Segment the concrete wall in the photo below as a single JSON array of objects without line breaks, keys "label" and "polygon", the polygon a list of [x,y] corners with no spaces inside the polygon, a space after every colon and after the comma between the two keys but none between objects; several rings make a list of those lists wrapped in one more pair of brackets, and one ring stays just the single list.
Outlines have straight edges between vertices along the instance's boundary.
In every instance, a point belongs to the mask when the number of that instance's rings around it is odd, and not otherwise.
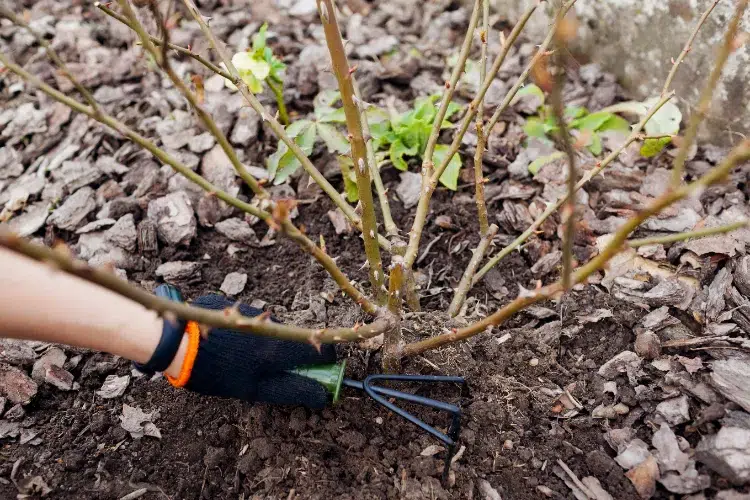
[{"label": "concrete wall", "polygon": [[[659,93],[671,66],[671,58],[677,58],[703,12],[713,0],[578,0],[574,6],[578,23],[578,36],[573,50],[580,59],[597,62],[606,70],[616,74],[622,84],[636,97],[645,98]],[[746,43],[743,47],[733,53],[727,63],[722,80],[714,95],[715,100],[702,135],[718,143],[729,144],[736,143],[745,134],[750,134],[750,43]],[[715,51],[721,45],[725,29],[732,17],[737,0],[720,0],[698,35],[690,52],[681,66],[673,85],[684,113],[697,103],[700,91],[712,68]],[[494,11],[514,23],[528,5],[539,0],[491,0]],[[526,29],[526,35],[540,41],[549,28],[550,16],[555,13],[551,7],[545,7],[534,14]],[[745,14],[740,30],[750,31],[750,8]],[[559,5],[560,0],[550,0],[552,4]]]}]

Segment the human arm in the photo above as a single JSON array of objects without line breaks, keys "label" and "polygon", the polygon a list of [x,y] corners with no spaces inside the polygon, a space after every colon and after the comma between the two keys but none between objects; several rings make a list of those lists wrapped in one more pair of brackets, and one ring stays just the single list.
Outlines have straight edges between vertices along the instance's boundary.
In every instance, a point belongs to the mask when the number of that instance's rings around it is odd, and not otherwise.
[{"label": "human arm", "polygon": [[[167,329],[166,321],[141,305],[108,290],[0,247],[0,336],[65,344],[115,354],[142,364],[150,360]],[[223,329],[213,329],[206,338],[201,337],[196,324],[189,324],[185,332],[179,331],[181,339],[177,352],[165,372],[173,385],[204,394],[280,404],[299,404],[312,407],[323,407],[330,398],[323,386],[308,378],[292,373],[296,367],[335,362],[335,351],[332,345],[322,346],[319,352],[310,345],[264,337]],[[207,295],[197,299],[192,305],[220,311],[234,304],[220,295]],[[257,316],[261,311],[243,304],[238,308],[243,315]]]}]

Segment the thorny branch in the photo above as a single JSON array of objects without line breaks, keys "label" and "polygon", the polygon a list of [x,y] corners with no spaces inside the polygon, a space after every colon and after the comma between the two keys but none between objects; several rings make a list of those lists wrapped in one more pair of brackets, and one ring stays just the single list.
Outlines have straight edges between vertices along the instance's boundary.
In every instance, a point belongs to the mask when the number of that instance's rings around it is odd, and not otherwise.
[{"label": "thorny branch", "polygon": [[576,211],[576,185],[578,175],[576,165],[576,155],[564,115],[564,106],[562,93],[565,79],[565,61],[563,55],[567,51],[564,36],[559,30],[555,35],[555,43],[557,50],[555,57],[555,66],[556,74],[552,76],[554,82],[550,96],[551,104],[558,130],[558,136],[567,159],[568,166],[567,179],[567,193],[563,211],[564,227],[562,241],[562,260],[563,264],[562,275],[562,285],[564,290],[569,290],[571,285],[570,278],[573,266],[573,245],[575,237]]},{"label": "thorny branch", "polygon": [[[486,182],[483,173],[483,156],[486,145],[486,136],[490,131],[484,131],[484,101],[480,101],[478,109],[476,122],[477,144],[474,159],[474,165],[475,193],[478,218],[480,230],[480,235],[484,237],[487,233],[489,227],[487,207],[486,205],[484,183]],[[480,62],[480,86],[484,85],[487,75],[487,59],[489,24],[489,0],[482,0],[482,30],[480,34],[481,49]]]},{"label": "thorny branch", "polygon": [[[609,243],[597,256],[574,272],[571,278],[573,284],[582,283],[593,273],[603,268],[611,258],[621,251],[629,235],[645,221],[676,202],[701,191],[707,187],[723,180],[735,166],[750,159],[750,139],[746,139],[743,143],[734,148],[726,159],[699,179],[689,184],[666,192],[624,223],[613,236]],[[448,344],[464,340],[499,325],[521,310],[533,304],[552,297],[563,291],[562,281],[531,291],[522,289],[517,298],[491,315],[467,327],[411,344],[406,345],[402,351],[404,356],[412,356]]]},{"label": "thorny branch", "polygon": [[486,253],[499,228],[493,223],[488,229],[473,252],[472,257],[455,291],[453,299],[449,307],[448,312],[450,316],[454,317],[459,314],[465,300],[467,294],[471,287],[473,278],[475,273]]},{"label": "thorny branch", "polygon": [[269,316],[245,317],[232,308],[222,311],[217,311],[196,307],[155,296],[105,270],[92,268],[84,262],[74,258],[66,247],[50,248],[25,241],[6,230],[0,229],[0,246],[38,261],[48,263],[54,268],[96,284],[134,301],[164,317],[172,315],[185,319],[195,321],[207,327],[228,328],[248,333],[313,344],[346,342],[365,339],[379,335],[391,328],[393,320],[388,312],[382,311],[380,315],[373,323],[351,328],[315,329],[302,328],[269,321]]},{"label": "thorny branch", "polygon": [[[398,228],[392,217],[386,189],[383,183],[376,158],[367,115],[364,111],[361,113],[362,129],[366,144],[368,164],[378,197],[383,219],[384,228],[388,237],[396,237],[400,234]],[[359,101],[364,103],[354,73],[351,76],[355,94]]]},{"label": "thorny branch", "polygon": [[[674,92],[670,92],[654,104],[649,111],[632,129],[631,133],[625,141],[600,162],[596,164],[595,168],[588,170],[576,184],[576,192],[582,188],[590,179],[596,176],[613,161],[631,144],[641,138],[640,133],[645,125],[661,107],[673,97]],[[477,273],[474,279],[473,286],[501,260],[515,250],[539,228],[544,222],[549,217],[561,207],[567,198],[567,194],[562,196],[554,203],[550,204],[540,216],[518,237],[489,260]]]},{"label": "thorny branch", "polygon": [[[212,63],[200,55],[190,49],[168,42],[168,48],[192,58],[214,73],[219,75],[229,80],[233,78],[228,72]],[[97,1],[94,5],[103,12],[133,30],[134,28],[130,21],[125,17],[109,8],[108,6]],[[150,42],[157,46],[161,46],[162,40],[154,36],[149,35]]]},{"label": "thorny branch", "polygon": [[216,186],[144,137],[103,111],[95,111],[90,107],[64,95],[8,59],[4,54],[0,52],[0,62],[11,71],[55,100],[109,127],[151,153],[156,158],[222,201],[269,224],[278,224],[287,235],[302,245],[303,249],[311,253],[329,273],[343,291],[362,307],[367,312],[373,314],[379,309],[358,290],[352,285],[349,279],[338,267],[334,260],[323,252],[312,251],[317,246],[287,220],[275,221],[272,214],[240,200]]},{"label": "thorny branch", "polygon": [[[429,183],[425,181],[425,172],[423,168],[422,192],[415,215],[415,219],[409,234],[409,240],[405,256],[405,269],[410,270],[413,266],[418,254],[420,241],[429,209],[429,205],[432,194],[437,186],[439,179],[453,156],[458,150],[465,134],[478,111],[479,106],[482,101],[492,81],[495,77],[515,41],[522,31],[531,16],[537,7],[537,3],[533,3],[516,24],[495,60],[476,96],[468,105],[460,126],[444,160],[429,179]],[[576,0],[570,0],[563,8],[567,11]],[[491,131],[493,127],[487,127],[487,132]]]},{"label": "thorny branch", "polygon": [[55,64],[62,73],[71,83],[95,112],[98,112],[98,104],[89,90],[76,79],[56,52],[52,47],[50,43],[27,23],[11,11],[2,5],[0,5],[0,17],[5,17],[13,23],[27,30],[36,40],[38,44],[44,48],[48,56]]},{"label": "thorny branch", "polygon": [[661,236],[655,236],[627,241],[628,246],[632,248],[636,248],[648,245],[665,244],[716,235],[731,232],[735,230],[750,226],[749,220],[743,220],[732,223],[726,225],[673,234]]},{"label": "thorny branch", "polygon": [[715,7],[722,0],[713,0],[712,2],[700,18],[684,47],[677,59],[673,61],[672,67],[665,81],[661,95],[665,95],[670,89],[673,80],[683,60],[692,49],[692,45],[699,31]]},{"label": "thorny branch", "polygon": [[333,0],[318,0],[317,3],[331,59],[333,71],[337,80],[347,125],[351,147],[351,155],[357,180],[359,198],[362,210],[362,232],[367,260],[369,267],[369,276],[373,293],[379,304],[384,304],[386,300],[385,278],[377,238],[377,229],[371,185],[370,170],[367,166],[368,162],[367,151],[363,131],[361,114],[351,77],[352,73],[349,65],[337,20]]},{"label": "thorny branch", "polygon": [[715,65],[701,94],[697,108],[691,115],[685,134],[681,141],[673,166],[672,188],[681,184],[685,164],[691,147],[696,139],[699,126],[705,118],[709,110],[715,89],[729,56],[733,50],[742,17],[748,5],[748,0],[739,0],[734,14],[725,35],[723,43],[718,52],[715,59]]},{"label": "thorny branch", "polygon": [[[284,128],[265,108],[240,77],[239,73],[234,65],[223,44],[218,40],[202,15],[192,0],[182,0],[186,7],[201,29],[204,35],[227,69],[233,82],[250,106],[271,129],[278,139],[285,143],[299,161],[307,174],[311,177],[342,211],[357,229],[363,230],[362,221],[355,211],[312,163],[296,142],[289,137]],[[377,234],[379,246],[390,251],[390,243],[384,236]]]},{"label": "thorny branch", "polygon": [[478,22],[481,4],[481,0],[475,0],[473,10],[460,52],[449,81],[445,83],[445,89],[428,139],[423,157],[422,174],[425,181],[432,173],[434,151],[440,132],[443,121],[459,80],[462,74],[472,46],[475,30]]},{"label": "thorny branch", "polygon": [[388,309],[396,323],[395,327],[385,332],[383,340],[383,369],[387,372],[397,372],[400,368],[401,349],[402,345],[400,323],[402,308],[402,298],[401,291],[403,287],[403,259],[399,256],[394,256],[389,275],[388,305]]},{"label": "thorny branch", "polygon": [[137,35],[143,47],[154,59],[180,93],[185,97],[200,120],[220,146],[238,174],[257,196],[264,198],[269,198],[268,193],[261,187],[256,179],[251,175],[240,161],[235,150],[229,142],[226,136],[218,126],[211,115],[204,109],[198,98],[179,76],[175,72],[170,63],[167,52],[168,46],[168,28],[164,24],[164,19],[156,3],[148,4],[163,34],[162,49],[158,51],[143,26],[137,18],[130,5],[128,0],[119,0],[121,7],[125,13],[125,17],[130,21],[130,26]]}]

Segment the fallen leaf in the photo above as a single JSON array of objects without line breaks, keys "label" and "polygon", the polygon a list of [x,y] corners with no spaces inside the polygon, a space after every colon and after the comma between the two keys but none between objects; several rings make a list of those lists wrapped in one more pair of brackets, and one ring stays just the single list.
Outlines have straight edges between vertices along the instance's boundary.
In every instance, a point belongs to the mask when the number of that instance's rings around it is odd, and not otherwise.
[{"label": "fallen leaf", "polygon": [[119,418],[121,422],[121,427],[130,433],[132,437],[138,439],[144,436],[149,436],[161,439],[161,433],[152,420],[158,416],[157,412],[146,413],[138,407],[134,407],[124,404],[122,414]]},{"label": "fallen leaf", "polygon": [[438,445],[433,444],[426,447],[420,454],[420,456],[433,456],[440,452],[444,450],[444,448]]},{"label": "fallen leaf", "polygon": [[656,459],[652,456],[650,456],[641,463],[627,472],[626,475],[630,480],[641,497],[645,499],[652,497],[655,492],[657,479],[660,477],[658,465]]},{"label": "fallen leaf", "polygon": [[115,375],[108,375],[106,378],[100,390],[95,393],[105,399],[110,399],[122,396],[129,384],[130,380],[130,376],[126,375],[119,377]]}]

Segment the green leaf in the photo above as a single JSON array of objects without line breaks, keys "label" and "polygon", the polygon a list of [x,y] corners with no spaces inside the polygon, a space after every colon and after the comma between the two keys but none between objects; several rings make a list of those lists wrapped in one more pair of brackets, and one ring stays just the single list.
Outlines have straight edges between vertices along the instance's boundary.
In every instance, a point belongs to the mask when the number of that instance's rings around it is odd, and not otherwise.
[{"label": "green leaf", "polygon": [[289,150],[288,146],[279,140],[279,142],[276,151],[267,158],[266,163],[266,167],[269,173],[269,177],[274,180],[278,171],[281,160],[284,156]]},{"label": "green leaf", "polygon": [[278,167],[274,179],[274,184],[276,185],[284,183],[290,176],[294,174],[301,164],[295,155],[289,149],[281,158],[278,163]]},{"label": "green leaf", "polygon": [[544,156],[537,158],[531,162],[528,166],[528,170],[532,175],[536,175],[543,166],[565,157],[565,153],[563,152],[557,151],[549,155]]},{"label": "green leaf", "polygon": [[597,129],[598,132],[611,131],[616,131],[629,132],[631,129],[630,123],[628,121],[621,117],[613,114],[604,124]]},{"label": "green leaf", "polygon": [[292,123],[286,127],[286,131],[288,136],[292,138],[296,137],[305,131],[313,122],[309,120],[299,120]]},{"label": "green leaf", "polygon": [[558,126],[556,119],[552,116],[546,118],[543,124],[544,130],[546,134],[557,131],[559,127]]},{"label": "green leaf", "polygon": [[[281,184],[299,168],[300,162],[286,144],[279,140],[277,151],[270,156],[266,162],[270,177],[274,179],[274,184]],[[299,120],[289,125],[286,129],[287,134],[299,145],[303,152],[307,155],[311,154],[314,144],[316,136],[316,128],[314,122],[307,120]]]},{"label": "green leaf", "polygon": [[528,84],[518,90],[518,91],[512,100],[510,104],[512,107],[517,101],[526,96],[535,96],[539,98],[540,102],[539,107],[545,104],[545,95],[541,88],[534,84]]},{"label": "green leaf", "polygon": [[538,117],[534,116],[527,118],[523,128],[525,134],[529,137],[542,138],[546,138],[546,128],[544,122]]},{"label": "green leaf", "polygon": [[352,203],[359,201],[358,188],[355,172],[353,170],[353,162],[350,156],[338,156],[339,165],[342,171],[342,176],[344,180],[345,189],[348,201]]},{"label": "green leaf", "polygon": [[341,132],[333,126],[325,123],[317,123],[317,132],[319,136],[325,143],[328,149],[331,153],[348,154],[350,150],[350,144],[342,132]]},{"label": "green leaf", "polygon": [[664,137],[656,139],[646,139],[640,149],[640,153],[642,156],[647,158],[655,156],[663,150],[671,141],[671,137]]},{"label": "green leaf", "polygon": [[305,120],[308,124],[295,139],[295,142],[298,144],[305,154],[309,156],[312,152],[316,137],[316,133],[317,131],[314,123],[309,121]]},{"label": "green leaf", "polygon": [[[663,135],[665,134],[674,135],[678,133],[680,124],[682,119],[682,115],[678,107],[671,101],[664,104],[645,125],[645,132],[649,135]],[[632,101],[622,102],[608,107],[607,110],[611,112],[636,114],[641,118],[645,116],[649,110],[659,99],[659,97],[652,97],[642,102]]]},{"label": "green leaf", "polygon": [[385,123],[390,128],[390,119],[388,113],[384,110],[376,106],[369,106],[364,112],[370,126],[372,128],[374,124],[378,124]]},{"label": "green leaf", "polygon": [[322,113],[317,117],[319,122],[326,123],[346,123],[346,119],[345,112],[343,108],[339,108],[337,109],[333,109],[326,113]]},{"label": "green leaf", "polygon": [[564,113],[564,118],[567,120],[572,120],[584,116],[587,112],[586,108],[579,106],[566,106]]},{"label": "green leaf", "polygon": [[392,164],[398,169],[404,171],[408,170],[408,165],[403,157],[416,155],[417,151],[416,147],[408,147],[399,139],[397,139],[391,143],[389,151],[389,156]]},{"label": "green leaf", "polygon": [[595,112],[572,121],[570,127],[582,130],[595,131],[599,130],[603,126],[616,115],[608,112]]},{"label": "green leaf", "polygon": [[[441,184],[454,191],[457,191],[457,183],[462,163],[459,154],[455,153],[450,160],[447,167],[441,176],[440,179]],[[449,152],[450,147],[446,145],[436,145],[434,151],[433,160],[436,165],[442,164]]]},{"label": "green leaf", "polygon": [[[462,109],[462,106],[454,102],[450,102],[447,107],[446,112],[444,119],[445,120],[449,120],[454,114]],[[445,127],[445,124],[443,124],[443,127]]]},{"label": "green leaf", "polygon": [[260,28],[258,32],[253,37],[253,51],[262,51],[266,46],[266,34],[268,26],[265,22]]},{"label": "green leaf", "polygon": [[341,100],[339,91],[329,90],[323,90],[314,98],[313,102],[315,115],[318,122],[327,123],[327,122],[344,123],[346,121],[344,109],[340,107],[335,109],[334,104]]},{"label": "green leaf", "polygon": [[589,143],[587,147],[594,156],[599,156],[602,152],[602,145],[601,138],[598,133],[593,132],[591,135]]}]

